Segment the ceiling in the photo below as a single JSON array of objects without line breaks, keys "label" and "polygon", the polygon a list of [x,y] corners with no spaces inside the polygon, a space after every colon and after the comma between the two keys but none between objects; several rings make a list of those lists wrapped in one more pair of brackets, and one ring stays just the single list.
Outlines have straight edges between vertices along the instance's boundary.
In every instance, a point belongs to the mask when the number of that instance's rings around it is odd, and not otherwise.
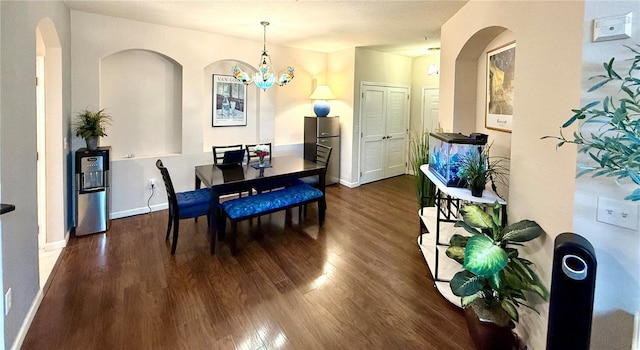
[{"label": "ceiling", "polygon": [[440,27],[468,1],[455,0],[389,1],[301,0],[223,1],[219,0],[195,1],[180,0],[166,1],[147,0],[129,1],[94,1],[90,0],[76,1],[64,1],[71,9],[122,18],[219,34],[258,41],[263,41],[263,29],[259,22],[264,21],[271,22],[267,29],[267,48],[270,43],[319,52],[331,52],[356,47],[363,47],[413,57],[426,54],[429,48],[440,47]]}]

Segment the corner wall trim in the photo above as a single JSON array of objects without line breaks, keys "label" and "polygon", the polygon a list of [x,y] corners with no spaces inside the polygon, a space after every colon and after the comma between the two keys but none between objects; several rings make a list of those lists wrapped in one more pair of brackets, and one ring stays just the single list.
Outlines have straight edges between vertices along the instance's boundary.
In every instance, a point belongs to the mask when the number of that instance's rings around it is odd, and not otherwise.
[{"label": "corner wall trim", "polygon": [[20,328],[12,346],[11,345],[11,350],[18,350],[22,347],[23,343],[31,324],[40,305],[43,299],[43,290],[39,289],[25,318]]}]

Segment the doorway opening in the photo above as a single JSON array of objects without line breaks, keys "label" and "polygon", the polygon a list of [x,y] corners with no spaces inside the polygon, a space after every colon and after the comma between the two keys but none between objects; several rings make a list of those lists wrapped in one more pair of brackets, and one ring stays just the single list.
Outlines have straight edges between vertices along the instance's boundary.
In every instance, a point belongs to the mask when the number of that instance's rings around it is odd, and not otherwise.
[{"label": "doorway opening", "polygon": [[62,249],[66,244],[65,230],[64,193],[65,184],[64,177],[64,153],[67,143],[63,141],[62,84],[62,58],[61,47],[58,34],[53,23],[48,17],[40,21],[36,28],[36,105],[37,143],[37,174],[38,232],[38,239],[40,270],[40,288],[43,288],[56,261]]}]

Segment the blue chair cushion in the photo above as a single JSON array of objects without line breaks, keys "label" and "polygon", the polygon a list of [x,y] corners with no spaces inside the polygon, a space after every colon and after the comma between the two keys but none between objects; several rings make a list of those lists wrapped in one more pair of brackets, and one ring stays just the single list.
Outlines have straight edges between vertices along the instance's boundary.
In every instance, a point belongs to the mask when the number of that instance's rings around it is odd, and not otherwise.
[{"label": "blue chair cushion", "polygon": [[176,197],[179,210],[180,218],[191,218],[207,214],[210,210],[211,201],[210,190],[206,188],[196,190],[176,193]]},{"label": "blue chair cushion", "polygon": [[295,206],[296,205],[318,199],[324,196],[323,192],[317,189],[307,185],[299,185],[270,192],[229,200],[220,204],[222,208],[232,220],[235,219],[250,217]]}]

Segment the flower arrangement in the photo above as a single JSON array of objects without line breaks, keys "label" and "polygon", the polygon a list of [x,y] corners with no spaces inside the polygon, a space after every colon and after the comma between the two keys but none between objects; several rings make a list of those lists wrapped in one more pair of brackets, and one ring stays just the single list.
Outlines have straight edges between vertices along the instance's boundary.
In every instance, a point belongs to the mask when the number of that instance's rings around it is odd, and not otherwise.
[{"label": "flower arrangement", "polygon": [[256,145],[253,150],[253,151],[257,156],[262,157],[267,156],[269,153],[269,146],[265,145]]}]

